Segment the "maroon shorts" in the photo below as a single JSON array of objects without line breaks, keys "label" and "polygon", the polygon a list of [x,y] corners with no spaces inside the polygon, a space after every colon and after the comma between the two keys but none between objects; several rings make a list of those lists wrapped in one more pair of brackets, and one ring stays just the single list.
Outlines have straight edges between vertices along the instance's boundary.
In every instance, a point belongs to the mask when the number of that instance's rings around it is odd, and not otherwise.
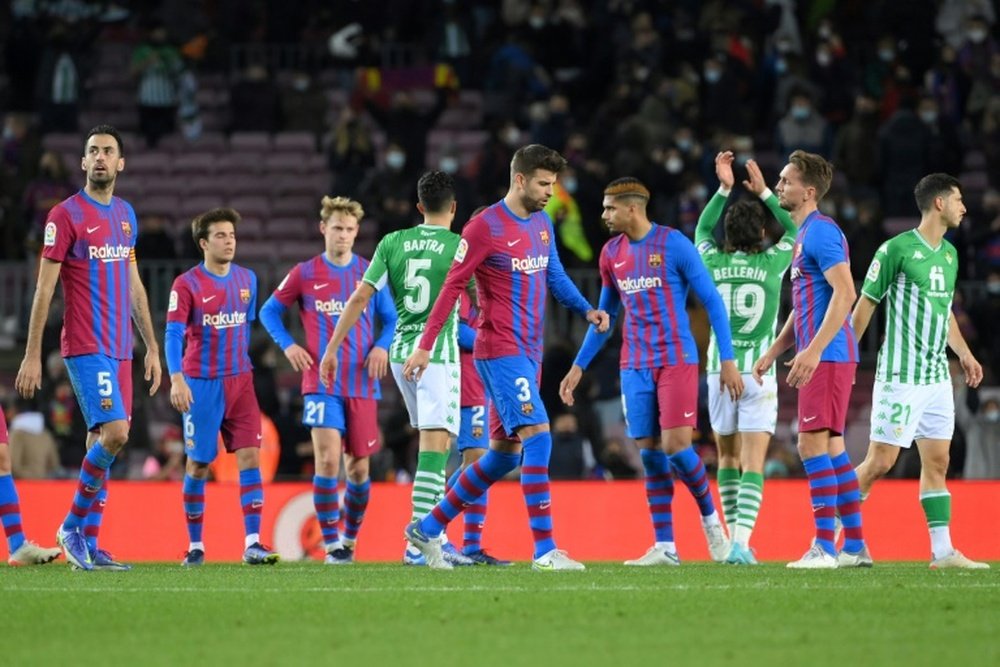
[{"label": "maroon shorts", "polygon": [[220,430],[226,450],[231,452],[248,447],[260,447],[262,443],[262,420],[258,401],[254,389],[252,371],[222,378],[225,409]]},{"label": "maroon shorts", "polygon": [[798,432],[809,432],[827,430],[838,436],[844,433],[850,396],[858,363],[848,362],[821,362],[808,383],[799,389],[798,412]]},{"label": "maroon shorts", "polygon": [[9,438],[6,420],[2,409],[0,409],[0,444],[9,443]]},{"label": "maroon shorts", "polygon": [[379,439],[379,433],[377,417],[377,401],[372,398],[349,398],[343,398],[344,415],[347,427],[346,434],[343,438],[343,447],[345,452],[357,458],[368,457],[379,451],[381,447]]}]

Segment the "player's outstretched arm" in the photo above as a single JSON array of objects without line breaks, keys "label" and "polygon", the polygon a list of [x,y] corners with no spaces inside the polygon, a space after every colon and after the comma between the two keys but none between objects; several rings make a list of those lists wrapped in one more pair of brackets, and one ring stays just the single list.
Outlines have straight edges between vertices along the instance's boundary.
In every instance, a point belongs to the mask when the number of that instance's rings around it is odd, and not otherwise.
[{"label": "player's outstretched arm", "polygon": [[346,338],[351,329],[357,323],[372,297],[376,292],[374,286],[366,282],[362,281],[348,300],[338,320],[330,340],[324,352],[320,365],[320,380],[327,386],[331,385],[338,368],[338,356],[340,346]]},{"label": "player's outstretched arm", "polygon": [[144,359],[144,379],[150,383],[149,395],[153,396],[157,391],[161,383],[162,369],[159,355],[160,351],[155,335],[148,300],[148,296],[137,267],[137,262],[133,260],[130,264],[129,273],[129,286],[132,315],[146,348],[146,353]]},{"label": "player's outstretched arm", "polygon": [[700,253],[715,247],[714,230],[720,219],[735,181],[732,169],[733,154],[730,150],[717,153],[715,160],[716,175],[720,182],[719,190],[714,194],[700,214],[694,233],[694,242]]},{"label": "player's outstretched arm", "polygon": [[794,237],[797,232],[797,228],[789,213],[781,208],[777,198],[767,185],[759,165],[753,160],[748,160],[746,167],[749,179],[743,181],[743,186],[762,200],[775,218],[781,225],[784,231],[784,236],[790,236]]},{"label": "player's outstretched arm", "polygon": [[967,385],[974,388],[979,386],[983,378],[983,371],[980,364],[973,355],[957,324],[956,319],[952,313],[949,319],[949,327],[947,339],[948,345],[957,356],[964,372]]},{"label": "player's outstretched arm", "polygon": [[15,388],[22,397],[32,398],[36,390],[41,388],[42,367],[41,356],[41,345],[44,326],[48,316],[52,298],[61,268],[62,263],[42,257],[40,265],[30,317],[28,333],[24,356],[15,381]]}]

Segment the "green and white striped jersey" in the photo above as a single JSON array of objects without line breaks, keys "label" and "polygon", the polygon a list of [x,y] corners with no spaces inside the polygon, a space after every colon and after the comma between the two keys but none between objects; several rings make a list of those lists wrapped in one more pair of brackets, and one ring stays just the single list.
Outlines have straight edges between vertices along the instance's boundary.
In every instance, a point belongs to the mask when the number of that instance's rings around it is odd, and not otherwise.
[{"label": "green and white striped jersey", "polygon": [[[779,242],[760,253],[724,252],[717,247],[713,234],[714,228],[721,216],[727,197],[716,192],[701,214],[695,233],[695,244],[724,302],[729,319],[736,364],[741,373],[751,373],[754,362],[773,344],[783,276],[791,265],[796,229],[795,225],[787,211],[780,208],[776,195],[771,194],[765,202],[770,211],[781,224],[785,232]],[[720,373],[720,364],[716,335],[712,330],[707,352],[706,369],[708,373]],[[768,375],[774,375],[775,369],[773,364]]]},{"label": "green and white striped jersey", "polygon": [[[431,310],[438,297],[460,241],[460,236],[443,227],[423,224],[415,227],[397,231],[386,236],[379,243],[370,264],[362,279],[379,291],[388,284],[391,288],[398,318],[390,351],[390,362],[402,363],[413,353],[423,332]],[[429,360],[435,363],[459,363],[459,351],[457,339],[458,310],[457,306],[437,338]]]},{"label": "green and white striped jersey", "polygon": [[958,258],[956,250],[950,242],[943,240],[937,248],[932,248],[917,230],[913,229],[893,237],[879,248],[869,268],[862,289],[862,295],[877,303],[886,301],[885,318],[886,322],[885,337],[879,352],[875,380],[915,384],[932,384],[950,379],[946,349],[951,313],[951,305],[957,278]]}]

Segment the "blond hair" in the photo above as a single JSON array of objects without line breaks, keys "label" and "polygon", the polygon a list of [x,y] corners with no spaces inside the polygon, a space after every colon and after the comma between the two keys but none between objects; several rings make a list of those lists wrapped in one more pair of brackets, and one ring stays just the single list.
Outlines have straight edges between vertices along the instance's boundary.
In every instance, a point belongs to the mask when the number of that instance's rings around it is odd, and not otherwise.
[{"label": "blond hair", "polygon": [[803,185],[814,187],[816,191],[816,200],[819,201],[829,191],[833,178],[833,165],[820,155],[796,149],[789,157],[789,162],[800,172]]},{"label": "blond hair", "polygon": [[364,211],[362,205],[358,202],[347,197],[340,196],[334,197],[324,196],[321,201],[321,210],[320,212],[321,220],[328,220],[335,213],[343,213],[355,217],[359,224],[364,215]]}]

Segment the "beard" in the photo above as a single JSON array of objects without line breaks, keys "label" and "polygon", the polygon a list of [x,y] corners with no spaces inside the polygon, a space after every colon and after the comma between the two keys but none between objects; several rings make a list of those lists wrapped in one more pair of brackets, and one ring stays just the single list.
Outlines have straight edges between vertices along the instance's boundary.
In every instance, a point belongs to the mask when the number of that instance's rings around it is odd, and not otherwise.
[{"label": "beard", "polygon": [[521,204],[525,209],[531,213],[542,211],[547,203],[547,199],[535,199],[526,194],[521,197]]},{"label": "beard", "polygon": [[113,187],[117,176],[109,170],[103,174],[95,173],[88,174],[88,181],[90,185],[94,190],[101,191],[107,190]]}]

